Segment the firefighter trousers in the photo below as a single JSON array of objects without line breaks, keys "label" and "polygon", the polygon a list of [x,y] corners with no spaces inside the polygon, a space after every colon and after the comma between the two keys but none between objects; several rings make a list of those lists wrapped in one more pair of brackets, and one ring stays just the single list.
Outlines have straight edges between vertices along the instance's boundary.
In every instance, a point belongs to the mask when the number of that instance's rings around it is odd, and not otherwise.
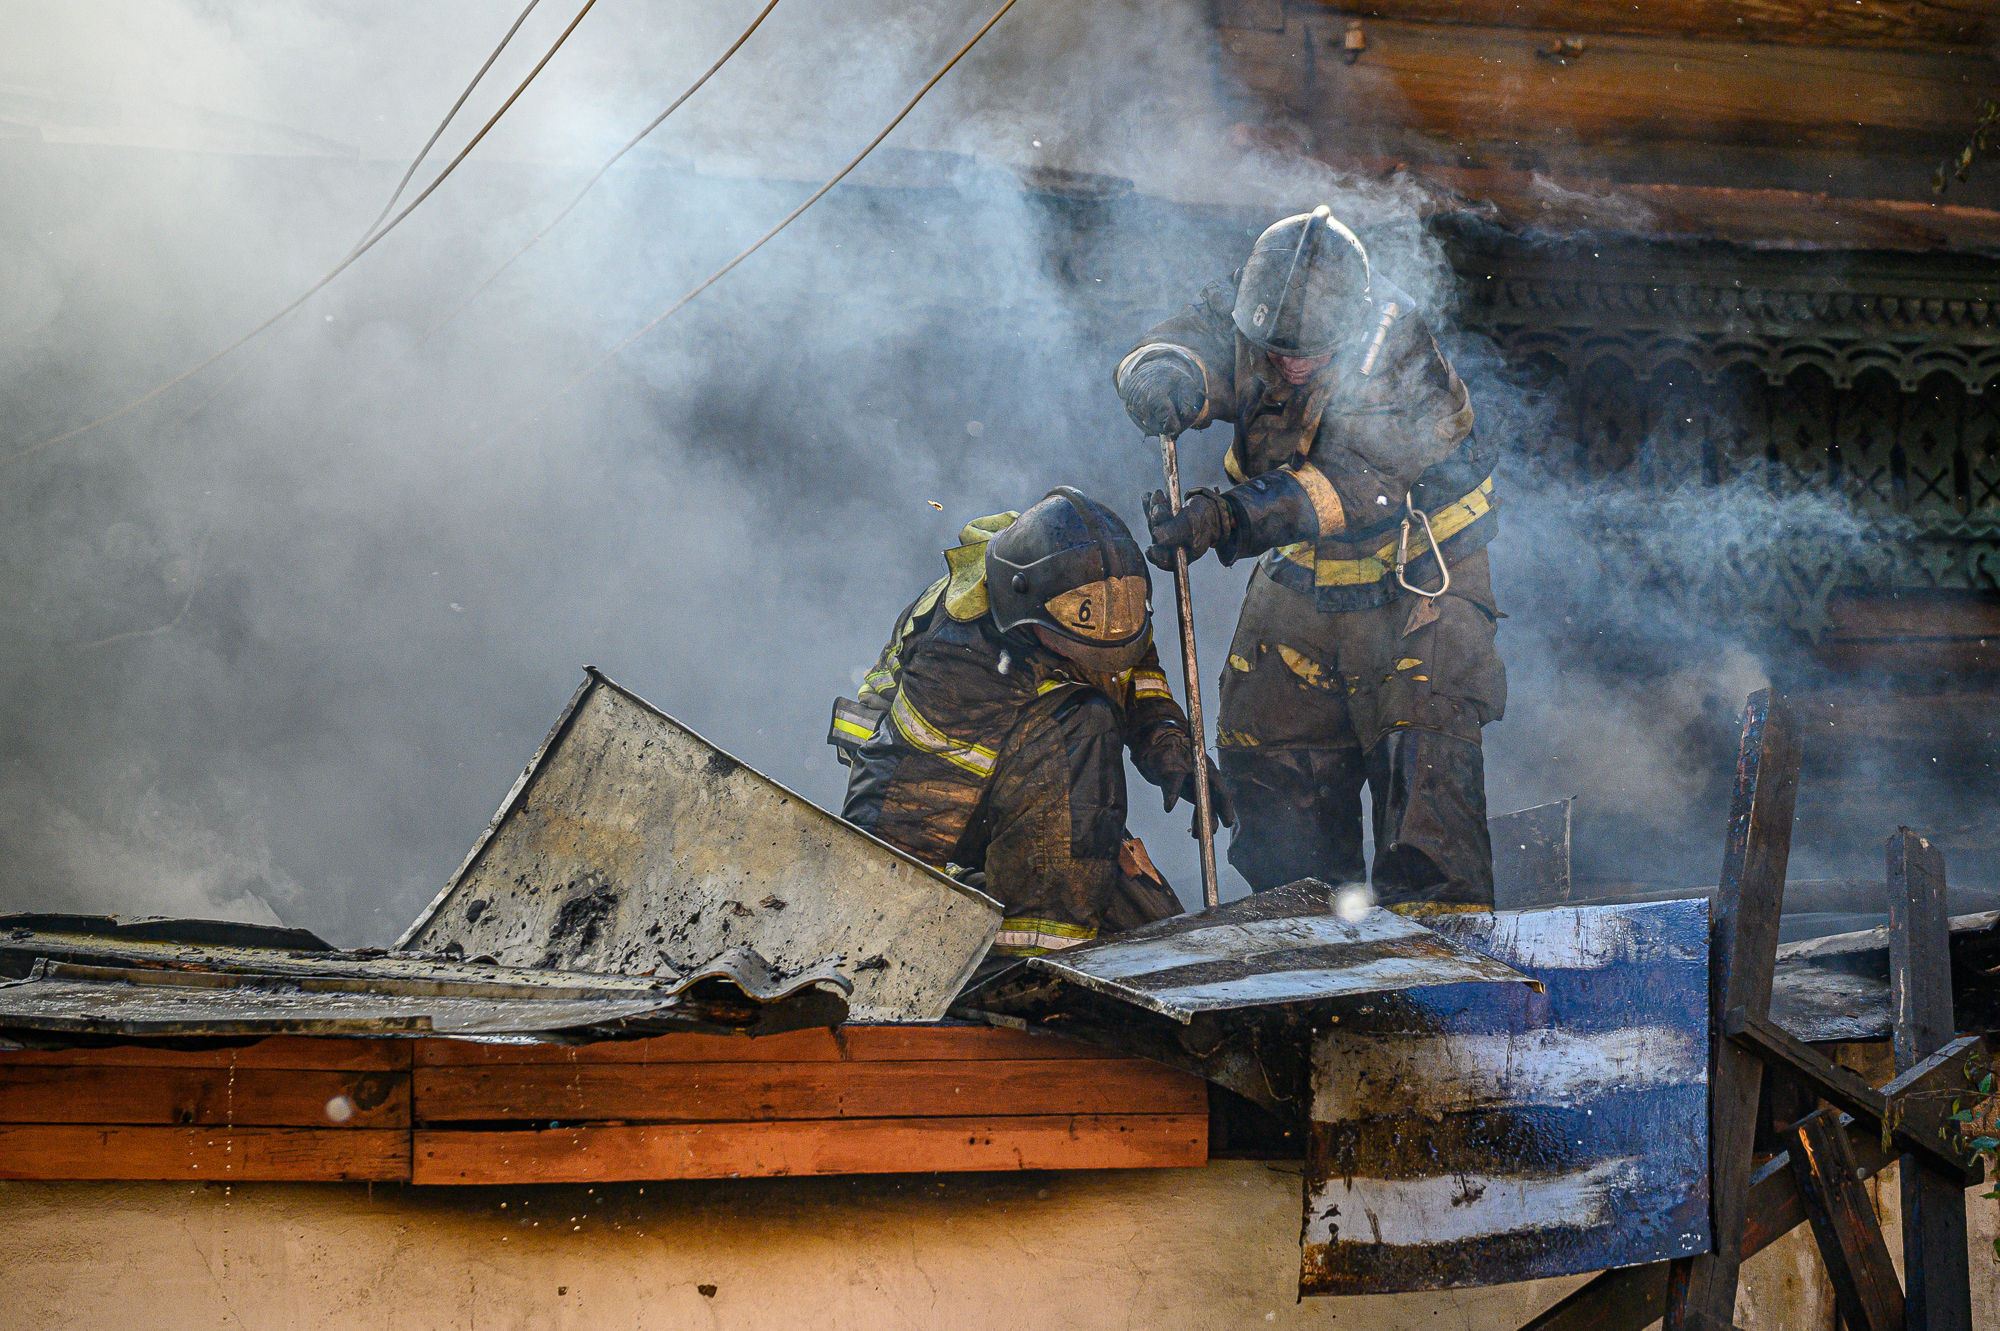
[{"label": "firefighter trousers", "polygon": [[1319,613],[1310,597],[1279,585],[1260,569],[1253,575],[1222,677],[1218,737],[1222,772],[1241,820],[1230,841],[1229,860],[1259,892],[1309,875],[1335,883],[1364,879],[1362,789],[1368,790],[1376,852],[1371,881],[1380,903],[1429,902],[1492,906],[1493,885],[1484,788],[1481,727],[1504,712],[1506,679],[1494,640],[1497,617],[1484,550],[1453,566],[1450,592],[1433,600],[1407,594],[1384,605],[1339,613]]}]

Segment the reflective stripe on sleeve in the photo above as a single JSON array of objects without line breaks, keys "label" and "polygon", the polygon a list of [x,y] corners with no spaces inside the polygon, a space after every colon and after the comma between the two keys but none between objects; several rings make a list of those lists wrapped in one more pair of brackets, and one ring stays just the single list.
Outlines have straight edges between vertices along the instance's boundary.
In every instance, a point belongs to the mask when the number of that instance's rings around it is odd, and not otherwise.
[{"label": "reflective stripe on sleeve", "polygon": [[939,757],[983,779],[991,776],[997,759],[996,751],[982,746],[955,741],[922,716],[910,699],[907,690],[899,690],[891,709],[891,717],[898,730],[913,747]]},{"label": "reflective stripe on sleeve", "polygon": [[[1375,552],[1358,558],[1330,559],[1318,557],[1314,542],[1301,542],[1278,548],[1277,556],[1303,569],[1312,569],[1315,586],[1364,586],[1388,578],[1393,568],[1399,537],[1393,533]],[[1488,478],[1471,492],[1431,513],[1432,529],[1439,543],[1449,539],[1491,511],[1492,477]],[[1431,551],[1419,526],[1413,529],[1410,547],[1411,561]]]},{"label": "reflective stripe on sleeve", "polygon": [[1032,917],[1018,917],[1003,920],[992,950],[1013,955],[1040,955],[1048,952],[1064,950],[1094,940],[1099,932],[1095,927],[1078,925]]}]

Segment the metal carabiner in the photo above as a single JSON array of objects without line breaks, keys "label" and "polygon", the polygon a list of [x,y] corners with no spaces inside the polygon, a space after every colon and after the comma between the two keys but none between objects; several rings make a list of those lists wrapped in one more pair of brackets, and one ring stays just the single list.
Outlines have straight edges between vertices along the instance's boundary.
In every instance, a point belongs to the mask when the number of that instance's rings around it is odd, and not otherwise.
[{"label": "metal carabiner", "polygon": [[[1430,520],[1426,511],[1415,509],[1410,492],[1406,492],[1405,507],[1406,511],[1402,520],[1396,561],[1394,571],[1398,584],[1406,591],[1434,600],[1448,592],[1451,584],[1450,571],[1436,542]],[[1409,582],[1403,574],[1407,565],[1412,516],[1421,523],[1428,547],[1436,556],[1441,575],[1441,585],[1436,591],[1427,591]]]}]

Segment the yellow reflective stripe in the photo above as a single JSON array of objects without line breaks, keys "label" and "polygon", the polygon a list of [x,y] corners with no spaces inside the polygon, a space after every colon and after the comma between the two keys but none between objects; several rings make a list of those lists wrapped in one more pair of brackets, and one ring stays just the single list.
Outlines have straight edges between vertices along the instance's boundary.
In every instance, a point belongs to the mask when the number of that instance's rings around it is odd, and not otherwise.
[{"label": "yellow reflective stripe", "polygon": [[1132,680],[1132,689],[1135,697],[1156,696],[1172,697],[1171,688],[1163,674],[1152,672],[1134,673]]},{"label": "yellow reflective stripe", "polygon": [[1236,445],[1232,443],[1226,452],[1223,461],[1223,466],[1226,476],[1233,482],[1237,484],[1245,483],[1248,479],[1242,468],[1239,458]]},{"label": "yellow reflective stripe", "polygon": [[1277,649],[1285,666],[1304,683],[1314,688],[1331,689],[1333,681],[1327,677],[1323,666],[1309,657],[1286,645],[1280,644]]},{"label": "yellow reflective stripe", "polygon": [[1037,687],[1037,697],[1042,696],[1054,691],[1068,687],[1074,686],[1077,682],[1061,677],[1055,677],[1041,682]]},{"label": "yellow reflective stripe", "polygon": [[833,724],[835,730],[862,740],[872,738],[873,730],[845,719],[836,718]]},{"label": "yellow reflective stripe", "polygon": [[1324,474],[1310,463],[1300,463],[1292,473],[1313,504],[1320,536],[1325,537],[1338,535],[1345,530],[1347,523],[1343,505],[1336,491]]},{"label": "yellow reflective stripe", "polygon": [[[1400,536],[1399,532],[1392,535],[1373,554],[1355,559],[1315,559],[1312,543],[1302,543],[1281,548],[1281,556],[1302,567],[1313,567],[1316,586],[1347,586],[1371,584],[1387,577],[1392,570]],[[1441,542],[1463,530],[1492,510],[1490,499],[1494,481],[1489,477],[1472,492],[1444,506],[1432,514],[1432,528],[1437,540]],[[1410,557],[1414,559],[1429,550],[1420,525],[1413,523]]]},{"label": "yellow reflective stripe", "polygon": [[962,744],[952,739],[925,719],[910,701],[907,691],[899,691],[891,709],[892,720],[907,741],[920,750],[942,758],[984,779],[991,776],[997,759],[996,751],[974,744]]},{"label": "yellow reflective stripe", "polygon": [[995,949],[1018,955],[1039,955],[1047,952],[1064,950],[1094,940],[1098,934],[1097,928],[1032,917],[1018,917],[1004,920],[993,945]]}]

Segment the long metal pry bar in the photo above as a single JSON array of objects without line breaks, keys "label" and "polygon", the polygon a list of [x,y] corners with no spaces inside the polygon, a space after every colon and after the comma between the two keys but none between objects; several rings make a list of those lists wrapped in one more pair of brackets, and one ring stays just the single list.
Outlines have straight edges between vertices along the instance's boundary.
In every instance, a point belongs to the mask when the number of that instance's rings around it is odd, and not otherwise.
[{"label": "long metal pry bar", "polygon": [[[1186,702],[1193,750],[1197,836],[1205,907],[1219,906],[1219,885],[1216,870],[1212,797],[1208,782],[1207,751],[1193,617],[1188,555],[1184,547],[1175,550],[1175,579]],[[1159,438],[1170,510],[1177,514],[1183,505],[1178,472],[1177,437],[1163,433]]]}]

